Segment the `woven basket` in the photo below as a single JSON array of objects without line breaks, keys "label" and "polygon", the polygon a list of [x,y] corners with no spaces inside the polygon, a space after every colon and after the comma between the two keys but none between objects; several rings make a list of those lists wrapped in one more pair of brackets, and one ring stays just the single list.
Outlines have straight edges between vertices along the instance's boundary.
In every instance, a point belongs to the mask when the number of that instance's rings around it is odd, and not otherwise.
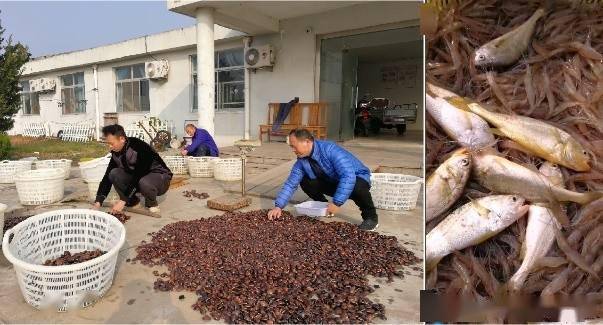
[{"label": "woven basket", "polygon": [[188,170],[191,177],[205,177],[210,178],[214,176],[214,163],[219,158],[213,157],[188,157]]},{"label": "woven basket", "polygon": [[188,165],[186,157],[180,156],[164,156],[162,158],[166,164],[173,174],[182,175],[187,174],[188,170]]},{"label": "woven basket", "polygon": [[395,211],[406,210],[411,210],[415,208],[423,181],[423,179],[415,176],[399,174],[379,173],[373,173],[371,176],[371,195],[376,208]]},{"label": "woven basket", "polygon": [[110,162],[111,158],[109,157],[103,157],[95,159],[89,161],[81,162],[79,164],[80,171],[83,179],[87,182],[90,180],[102,179]]},{"label": "woven basket", "polygon": [[[96,199],[96,195],[101,181],[102,181],[102,177],[101,179],[88,179],[87,184],[89,192],[89,196],[90,200],[94,201]],[[111,203],[116,202],[120,199],[119,196],[115,190],[113,186],[112,185],[111,189],[104,202],[106,202]]]},{"label": "woven basket", "polygon": [[35,162],[36,169],[47,168],[59,168],[63,170],[64,175],[64,179],[68,179],[70,175],[72,160],[66,159],[52,159],[50,160],[40,160]]},{"label": "woven basket", "polygon": [[227,181],[234,181],[242,179],[242,163],[240,158],[219,158],[215,160],[214,167],[214,177],[216,180]]},{"label": "woven basket", "polygon": [[45,168],[41,169],[18,172],[15,181],[16,187],[21,204],[26,205],[37,205],[54,203],[60,201],[64,195],[64,170],[59,168]]},{"label": "woven basket", "polygon": [[15,182],[15,176],[20,172],[24,171],[31,170],[32,162],[30,161],[11,161],[5,160],[0,162],[0,184],[11,184]]},{"label": "woven basket", "polygon": [[[28,218],[6,232],[3,238],[3,252],[7,259],[13,264],[19,286],[24,299],[35,308],[54,308],[60,311],[85,307],[94,303],[108,291],[112,284],[118,254],[125,241],[125,228],[118,219],[104,212],[84,209],[67,209],[47,212]],[[66,251],[73,253],[98,249],[108,252],[100,256],[79,264],[56,266],[41,266],[46,260],[59,257]]]}]

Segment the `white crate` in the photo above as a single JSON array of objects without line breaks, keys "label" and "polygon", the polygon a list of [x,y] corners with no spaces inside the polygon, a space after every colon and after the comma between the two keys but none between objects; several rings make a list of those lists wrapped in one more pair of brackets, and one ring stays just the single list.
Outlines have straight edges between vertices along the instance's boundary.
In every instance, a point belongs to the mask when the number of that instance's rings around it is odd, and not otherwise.
[{"label": "white crate", "polygon": [[410,210],[415,209],[423,180],[422,178],[410,175],[383,173],[373,173],[371,176],[371,194],[376,208],[381,209],[397,211],[404,210]]},{"label": "white crate", "polygon": [[214,167],[214,177],[216,180],[227,181],[234,181],[242,179],[242,162],[241,158],[219,158],[215,160]]},{"label": "white crate", "polygon": [[15,178],[18,173],[24,171],[31,170],[32,162],[30,161],[13,161],[5,160],[0,162],[0,184],[11,184],[15,182]]},{"label": "white crate", "polygon": [[35,161],[35,163],[36,169],[47,168],[59,168],[63,170],[64,179],[68,179],[70,175],[72,160],[68,159],[50,159],[48,160],[41,160]]},{"label": "white crate", "polygon": [[26,205],[38,205],[55,203],[61,200],[64,195],[64,171],[59,168],[45,168],[41,169],[19,172],[15,179],[16,188],[21,204]]},{"label": "white crate", "polygon": [[186,157],[180,156],[163,156],[162,158],[166,164],[173,174],[182,175],[184,175],[188,173],[188,165]]},{"label": "white crate", "polygon": [[188,170],[191,177],[214,177],[214,164],[217,158],[218,157],[187,157],[188,163]]},{"label": "white crate", "polygon": [[[91,179],[87,180],[87,184],[89,192],[89,196],[90,200],[94,201],[96,198],[96,194],[98,190],[101,180],[102,182],[102,177],[101,179]],[[113,203],[119,201],[119,196],[115,190],[113,186],[112,186],[110,191],[107,196],[104,202]]]},{"label": "white crate", "polygon": [[327,210],[328,202],[312,201],[307,201],[302,203],[295,205],[296,210],[298,214],[303,215],[314,216],[319,217],[327,215]]},{"label": "white crate", "polygon": [[81,162],[79,164],[80,171],[83,179],[87,182],[90,180],[102,179],[110,162],[111,158],[106,156],[106,157],[97,158],[89,161]]},{"label": "white crate", "polygon": [[[112,284],[118,254],[125,241],[125,228],[118,219],[104,212],[85,209],[67,209],[47,212],[28,218],[4,233],[2,250],[7,259],[13,264],[22,295],[28,303],[38,309],[51,308],[61,311],[86,307],[97,301],[108,291]],[[58,257],[66,251],[74,253],[98,249],[108,252],[101,256],[79,264],[56,266],[43,266],[44,261]]]}]

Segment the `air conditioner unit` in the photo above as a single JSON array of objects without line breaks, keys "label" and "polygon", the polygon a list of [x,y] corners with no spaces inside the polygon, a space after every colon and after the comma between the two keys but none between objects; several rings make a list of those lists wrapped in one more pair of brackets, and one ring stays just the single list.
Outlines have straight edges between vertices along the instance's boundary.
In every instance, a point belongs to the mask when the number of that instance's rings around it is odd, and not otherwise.
[{"label": "air conditioner unit", "polygon": [[273,49],[271,45],[263,45],[265,46],[249,47],[245,48],[245,67],[252,69],[257,69],[269,67],[273,66],[275,62],[275,57]]},{"label": "air conditioner unit", "polygon": [[169,65],[167,60],[160,60],[156,61],[145,62],[145,77],[149,79],[167,79],[169,69]]},{"label": "air conditioner unit", "polygon": [[33,92],[51,92],[55,90],[56,86],[56,82],[54,79],[46,78],[38,78],[40,79],[36,79],[30,80],[30,90]]}]

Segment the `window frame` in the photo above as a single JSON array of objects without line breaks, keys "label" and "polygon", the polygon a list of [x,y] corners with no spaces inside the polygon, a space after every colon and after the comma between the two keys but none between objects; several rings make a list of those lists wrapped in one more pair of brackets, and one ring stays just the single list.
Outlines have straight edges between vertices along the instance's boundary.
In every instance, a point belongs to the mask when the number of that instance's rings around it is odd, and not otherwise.
[{"label": "window frame", "polygon": [[[240,66],[218,67],[219,63],[219,57],[220,53],[236,50],[240,50],[244,53],[244,47],[236,47],[214,51],[214,63],[215,89],[214,112],[228,112],[237,113],[244,112],[244,100],[241,102],[232,102],[226,103],[222,102],[221,89],[224,84],[243,84],[243,92],[245,89],[245,79],[238,81],[226,81],[221,84],[219,80],[219,73],[222,72],[239,70],[245,72],[245,66],[243,62]],[[195,99],[199,95],[195,96],[196,90],[195,82],[197,75],[196,59],[197,55],[195,54],[189,55],[190,69],[190,113],[198,113],[198,102],[195,106]],[[241,104],[241,107],[231,108],[233,107],[225,107],[225,105],[234,104]]]},{"label": "window frame", "polygon": [[[132,64],[114,67],[113,69],[115,81],[115,97],[116,111],[117,113],[136,114],[147,114],[151,111],[150,98],[150,79],[143,77],[134,77],[134,67],[142,65],[144,74],[144,67],[144,63],[136,63]],[[119,100],[119,95],[118,86],[128,83],[131,84],[131,89],[134,89],[133,85],[138,84],[138,91],[139,105],[138,110],[132,111],[127,111],[120,109]],[[148,110],[142,110],[142,101],[139,99],[141,98],[142,82],[146,82],[147,86]],[[129,68],[130,71],[130,75],[128,79],[118,79],[117,70],[124,68]],[[132,99],[134,99],[134,94],[132,91]],[[123,93],[123,86],[121,86],[122,90]],[[121,106],[123,107],[123,102]]]},{"label": "window frame", "polygon": [[[61,83],[61,104],[62,102],[61,111],[62,115],[78,115],[87,113],[87,102],[85,90],[85,75],[84,71],[76,72],[59,76]],[[75,101],[75,106],[73,112],[69,113],[65,113],[65,100],[63,90],[72,89],[73,93],[73,97]],[[84,99],[77,102],[76,97],[76,88],[81,88]],[[71,85],[65,85],[63,77],[71,76]],[[75,83],[76,79],[76,74],[82,74],[82,83]],[[80,105],[84,106],[83,107],[83,111],[77,111],[77,107]]]},{"label": "window frame", "polygon": [[[40,104],[39,95],[37,92],[32,92],[30,88],[30,83],[29,85],[30,80],[23,80],[19,83],[27,83],[28,87],[27,86],[28,90],[24,91],[23,89],[19,92],[20,96],[20,107],[22,115],[27,116],[41,116],[41,108]],[[26,114],[25,107],[25,102],[24,97],[29,97],[29,104],[30,112]],[[33,113],[33,106],[32,104],[34,97],[37,102],[38,113]]]}]

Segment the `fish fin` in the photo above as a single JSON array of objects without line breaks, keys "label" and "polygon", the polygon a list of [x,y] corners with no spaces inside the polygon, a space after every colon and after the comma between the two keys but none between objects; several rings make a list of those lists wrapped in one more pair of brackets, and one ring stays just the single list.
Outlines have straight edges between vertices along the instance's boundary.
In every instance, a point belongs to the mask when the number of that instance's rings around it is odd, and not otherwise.
[{"label": "fish fin", "polygon": [[489,214],[491,211],[490,210],[479,203],[478,200],[473,199],[469,197],[467,198],[471,201],[472,205],[481,217],[486,218],[487,218]]},{"label": "fish fin", "polygon": [[490,131],[491,133],[501,137],[506,137],[506,135],[499,130],[501,129],[495,128],[490,128]]}]

